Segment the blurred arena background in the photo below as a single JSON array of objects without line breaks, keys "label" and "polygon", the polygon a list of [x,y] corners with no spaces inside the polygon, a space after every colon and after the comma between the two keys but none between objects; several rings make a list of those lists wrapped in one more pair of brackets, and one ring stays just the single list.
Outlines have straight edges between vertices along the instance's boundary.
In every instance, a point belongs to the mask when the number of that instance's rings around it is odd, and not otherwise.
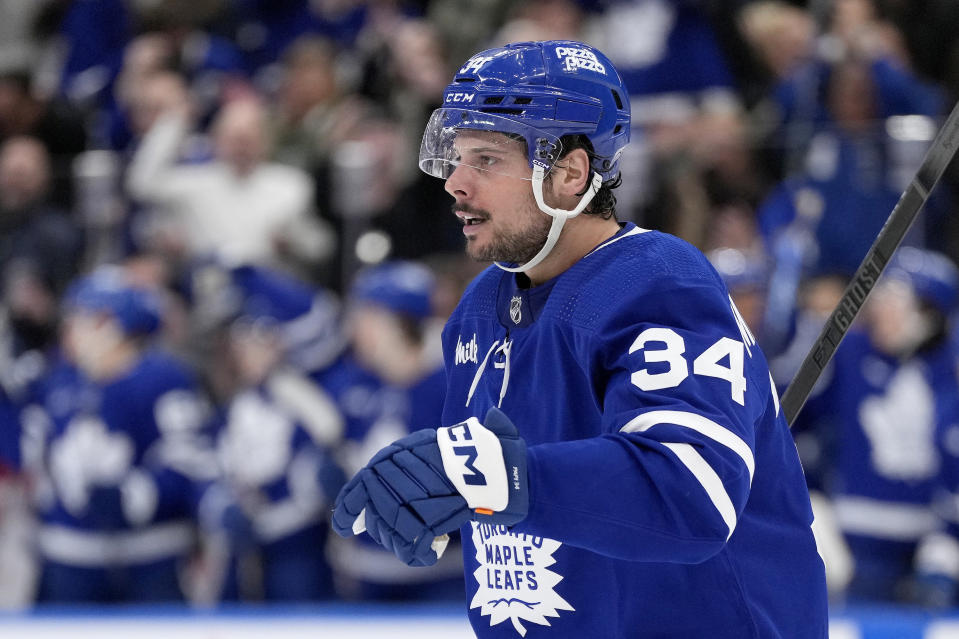
[{"label": "blurred arena background", "polygon": [[[444,386],[438,332],[466,283],[482,268],[462,256],[462,234],[441,182],[418,172],[416,160],[422,129],[454,71],[475,51],[511,41],[570,38],[596,45],[615,61],[631,91],[633,130],[618,194],[618,218],[679,235],[708,254],[766,353],[777,385],[784,389],[959,95],[959,3],[954,0],[165,0],[5,0],[0,3],[0,608],[0,633],[13,637],[253,637],[467,637],[461,565],[455,549],[431,570],[410,570],[366,541],[333,539],[326,518],[339,485],[380,447],[413,429],[438,425]],[[959,278],[959,171],[952,165],[794,429],[817,512],[817,533],[829,576],[835,638],[959,638],[959,342],[955,328]]]}]

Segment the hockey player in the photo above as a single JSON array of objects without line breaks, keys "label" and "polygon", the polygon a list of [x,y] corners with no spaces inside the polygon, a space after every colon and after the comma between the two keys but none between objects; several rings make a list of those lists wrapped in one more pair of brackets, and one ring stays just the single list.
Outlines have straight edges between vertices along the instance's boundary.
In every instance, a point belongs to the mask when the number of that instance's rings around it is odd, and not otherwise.
[{"label": "hockey player", "polygon": [[470,620],[478,637],[826,637],[827,617],[824,572],[810,528],[812,516],[801,467],[760,350],[742,321],[718,275],[699,252],[674,237],[616,222],[611,188],[618,182],[618,158],[629,136],[629,106],[620,77],[603,53],[576,41],[519,43],[476,54],[460,68],[426,127],[420,154],[421,169],[445,179],[472,258],[497,261],[470,284],[443,333],[448,389],[441,429],[421,430],[381,450],[339,493],[333,527],[344,536],[364,530],[410,565],[434,564],[443,548],[443,534],[459,529],[462,533]]},{"label": "hockey player", "polygon": [[[818,460],[804,455],[811,487],[822,487],[830,497],[835,518],[852,554],[854,570],[846,595],[852,601],[912,601],[916,596],[914,579],[919,573],[954,573],[954,559],[942,563],[934,541],[940,524],[932,501],[940,476],[956,490],[955,463],[948,444],[948,432],[959,419],[959,384],[956,377],[957,352],[948,335],[948,320],[959,290],[959,276],[948,257],[910,247],[899,249],[864,309],[863,326],[850,331],[837,352],[822,389],[810,399],[795,428],[817,437],[818,447],[802,446],[801,451],[818,450]],[[927,539],[925,557],[916,557],[917,546]],[[937,440],[943,444],[942,460],[937,449]]]},{"label": "hockey player", "polygon": [[24,462],[28,471],[37,472],[37,499],[41,523],[36,540],[43,564],[38,600],[46,602],[137,602],[182,600],[178,570],[193,548],[195,537],[192,521],[196,485],[209,479],[215,460],[202,445],[203,431],[210,413],[191,371],[153,345],[161,322],[161,306],[154,292],[131,286],[120,267],[103,267],[75,283],[67,293],[63,346],[68,360],[45,380],[46,392],[42,394],[42,411],[31,410],[25,422]]},{"label": "hockey player", "polygon": [[[428,268],[414,262],[392,261],[372,267],[359,274],[350,291],[348,321],[351,349],[337,365],[317,376],[318,381],[334,395],[346,421],[345,441],[342,450],[347,469],[352,473],[361,469],[374,452],[417,429],[441,421],[446,388],[446,379],[432,301],[436,280]],[[345,595],[363,600],[415,601],[461,598],[463,589],[462,560],[452,549],[435,565],[425,569],[408,567],[396,561],[393,555],[365,536],[339,542],[331,556]]]},{"label": "hockey player", "polygon": [[[232,270],[232,282],[238,295],[239,309],[229,328],[228,345],[237,374],[238,387],[225,406],[222,425],[217,438],[217,448],[226,477],[228,501],[238,501],[250,526],[226,519],[237,550],[236,584],[227,583],[226,596],[256,597],[271,601],[302,601],[332,598],[334,577],[325,556],[329,506],[344,481],[343,472],[332,458],[332,451],[342,442],[343,420],[333,400],[293,363],[309,349],[308,342],[329,335],[331,316],[325,306],[325,298],[298,280],[268,269],[246,266]],[[242,565],[251,566],[250,558],[258,565],[259,580],[246,579]]]}]

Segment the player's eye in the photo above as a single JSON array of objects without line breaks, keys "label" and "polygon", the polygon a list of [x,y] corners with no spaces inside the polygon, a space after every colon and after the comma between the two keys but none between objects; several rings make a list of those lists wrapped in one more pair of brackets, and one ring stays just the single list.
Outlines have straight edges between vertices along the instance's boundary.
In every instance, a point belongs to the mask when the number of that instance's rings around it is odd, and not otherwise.
[{"label": "player's eye", "polygon": [[478,157],[480,159],[478,166],[485,168],[489,168],[493,166],[498,162],[498,158],[492,156],[486,155],[482,155]]}]

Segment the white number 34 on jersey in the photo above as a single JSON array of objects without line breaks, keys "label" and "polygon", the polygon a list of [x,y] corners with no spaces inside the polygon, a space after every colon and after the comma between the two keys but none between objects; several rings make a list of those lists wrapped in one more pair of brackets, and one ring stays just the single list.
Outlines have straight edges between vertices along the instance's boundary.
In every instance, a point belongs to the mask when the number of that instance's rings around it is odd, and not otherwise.
[{"label": "white number 34 on jersey", "polygon": [[[690,375],[685,355],[686,347],[683,337],[671,328],[653,327],[643,331],[636,337],[629,350],[630,354],[642,351],[646,363],[666,363],[666,371],[651,373],[645,368],[631,373],[631,382],[641,390],[650,391],[676,387]],[[721,379],[729,382],[732,399],[743,406],[747,382],[744,375],[744,350],[751,354],[750,346],[755,345],[755,340],[733,304],[732,309],[744,341],[722,337],[700,354],[693,361],[693,374]],[[647,349],[647,343],[664,344],[665,348]],[[721,362],[728,358],[728,366]]]}]

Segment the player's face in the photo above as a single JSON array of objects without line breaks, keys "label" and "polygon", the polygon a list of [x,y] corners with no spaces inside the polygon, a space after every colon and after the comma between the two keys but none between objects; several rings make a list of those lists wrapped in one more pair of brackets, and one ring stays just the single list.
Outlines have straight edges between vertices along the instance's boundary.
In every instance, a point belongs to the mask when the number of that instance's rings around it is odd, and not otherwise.
[{"label": "player's face", "polygon": [[527,160],[525,144],[500,133],[475,131],[460,133],[454,146],[462,162],[446,180],[445,188],[456,199],[452,211],[464,225],[463,230],[468,255],[476,260],[524,263],[536,255],[545,242],[551,223],[551,218],[539,210],[533,197],[529,179],[532,173]]},{"label": "player's face", "polygon": [[229,331],[229,341],[230,349],[240,380],[244,383],[250,385],[257,385],[263,382],[282,359],[282,347],[278,335],[273,331],[259,327],[254,324],[240,322]]},{"label": "player's face", "polygon": [[124,341],[122,329],[113,317],[106,313],[75,311],[68,314],[64,322],[62,343],[66,356],[85,373],[96,380],[104,376],[109,372],[109,362],[111,355]]},{"label": "player's face", "polygon": [[896,355],[913,350],[926,337],[927,329],[918,302],[912,289],[907,283],[893,279],[880,281],[874,290],[864,309],[864,316],[874,345],[881,351],[891,355]]}]

